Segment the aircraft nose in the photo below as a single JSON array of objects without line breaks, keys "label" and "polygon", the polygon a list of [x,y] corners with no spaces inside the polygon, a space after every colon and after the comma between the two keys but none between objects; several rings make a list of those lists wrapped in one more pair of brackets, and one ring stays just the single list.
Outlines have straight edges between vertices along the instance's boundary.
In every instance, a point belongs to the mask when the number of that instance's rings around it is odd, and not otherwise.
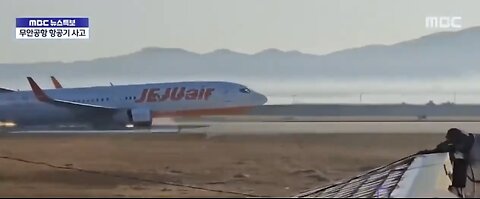
[{"label": "aircraft nose", "polygon": [[265,95],[258,93],[257,94],[258,97],[257,98],[259,102],[259,103],[263,105],[264,104],[268,101],[268,99]]}]

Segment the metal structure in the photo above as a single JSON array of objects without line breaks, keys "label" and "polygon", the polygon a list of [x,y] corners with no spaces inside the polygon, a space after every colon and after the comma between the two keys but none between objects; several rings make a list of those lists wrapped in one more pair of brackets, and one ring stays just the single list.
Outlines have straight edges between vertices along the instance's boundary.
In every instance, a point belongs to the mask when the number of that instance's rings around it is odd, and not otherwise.
[{"label": "metal structure", "polygon": [[437,154],[415,155],[400,160],[385,166],[380,167],[346,180],[334,184],[326,187],[309,190],[294,197],[298,198],[307,197],[330,198],[344,197],[363,198],[392,198],[415,197],[458,197],[448,190],[451,183],[450,176],[452,172],[452,167],[448,153],[439,153]]}]

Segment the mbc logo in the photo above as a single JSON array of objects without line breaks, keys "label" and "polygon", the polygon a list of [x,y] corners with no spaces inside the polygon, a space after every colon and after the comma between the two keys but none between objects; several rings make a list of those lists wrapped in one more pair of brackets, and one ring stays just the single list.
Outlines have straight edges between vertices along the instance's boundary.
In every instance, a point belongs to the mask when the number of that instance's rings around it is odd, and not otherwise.
[{"label": "mbc logo", "polygon": [[455,16],[439,16],[441,17],[433,16],[430,16],[426,17],[426,25],[425,23],[426,28],[441,28],[445,29],[454,28],[462,28],[461,22],[462,18],[463,17]]},{"label": "mbc logo", "polygon": [[186,100],[208,100],[213,93],[215,89],[214,88],[198,89],[190,89],[188,90],[184,87],[177,87],[173,88],[168,88],[161,94],[159,93],[160,89],[156,88],[144,89],[141,94],[141,97],[135,101],[136,103],[155,102],[160,102],[169,100],[173,101]]}]

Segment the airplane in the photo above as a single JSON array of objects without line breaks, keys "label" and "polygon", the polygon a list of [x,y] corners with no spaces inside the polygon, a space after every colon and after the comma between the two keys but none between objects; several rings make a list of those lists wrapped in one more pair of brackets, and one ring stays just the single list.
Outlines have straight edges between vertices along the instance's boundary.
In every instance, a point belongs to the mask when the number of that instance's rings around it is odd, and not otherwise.
[{"label": "airplane", "polygon": [[[56,89],[59,89],[63,88],[63,87],[59,81],[53,76],[50,76],[52,83]],[[114,86],[113,83],[110,82],[110,85],[113,86]]]},{"label": "airplane", "polygon": [[151,127],[153,118],[162,117],[189,116],[242,114],[254,107],[265,104],[268,100],[265,96],[240,84],[220,81],[201,81],[158,83],[127,85],[104,86],[76,88],[49,89],[43,91],[31,77],[26,77],[33,91],[0,91],[0,123],[13,123],[17,126],[67,124],[74,124],[81,123],[88,124],[97,129],[103,129],[120,128],[128,126],[147,128]]}]

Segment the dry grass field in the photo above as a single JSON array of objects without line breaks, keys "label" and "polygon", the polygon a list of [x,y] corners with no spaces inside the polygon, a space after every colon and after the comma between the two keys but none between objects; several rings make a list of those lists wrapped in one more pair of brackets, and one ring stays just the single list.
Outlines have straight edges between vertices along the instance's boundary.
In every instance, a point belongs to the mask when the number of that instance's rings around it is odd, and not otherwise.
[{"label": "dry grass field", "polygon": [[[361,172],[381,165],[426,148],[432,148],[443,139],[443,134],[367,134],[361,133],[349,134],[336,134],[226,135],[210,137],[199,134],[170,135],[154,134],[78,135],[13,134],[0,136],[0,156],[5,156],[26,159],[32,161],[46,162],[54,165],[72,167],[103,172],[108,175],[93,174],[64,169],[59,169],[4,159],[0,159],[0,197],[72,197],[76,196],[91,197],[208,197],[244,197],[230,193],[221,193],[160,184],[159,181],[191,185],[213,189],[225,190],[264,196],[293,196],[304,190],[328,184],[343,178],[353,176]],[[142,181],[128,177],[154,180],[155,182]]]}]

